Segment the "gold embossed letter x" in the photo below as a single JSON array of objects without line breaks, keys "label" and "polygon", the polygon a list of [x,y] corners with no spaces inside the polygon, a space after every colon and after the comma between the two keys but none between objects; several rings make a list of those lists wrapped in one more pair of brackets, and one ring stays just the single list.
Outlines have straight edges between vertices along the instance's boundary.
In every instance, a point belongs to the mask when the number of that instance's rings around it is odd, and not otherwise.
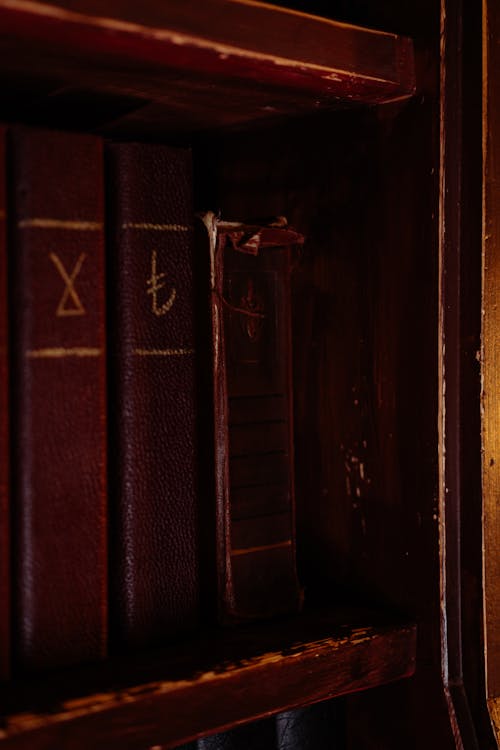
[{"label": "gold embossed letter x", "polygon": [[[70,316],[85,315],[86,312],[80,299],[74,287],[74,282],[80,271],[86,256],[85,252],[80,255],[70,275],[67,272],[58,256],[54,253],[50,253],[50,258],[56,267],[66,285],[62,296],[56,311],[56,316]],[[71,300],[71,306],[67,305]]]},{"label": "gold embossed letter x", "polygon": [[158,291],[165,287],[165,282],[162,280],[166,277],[166,273],[157,273],[157,255],[156,251],[153,251],[151,261],[151,276],[147,281],[147,293],[152,295],[152,310],[155,315],[161,316],[167,313],[171,308],[176,297],[176,289],[172,288],[171,292],[167,300],[160,306],[158,304]]}]

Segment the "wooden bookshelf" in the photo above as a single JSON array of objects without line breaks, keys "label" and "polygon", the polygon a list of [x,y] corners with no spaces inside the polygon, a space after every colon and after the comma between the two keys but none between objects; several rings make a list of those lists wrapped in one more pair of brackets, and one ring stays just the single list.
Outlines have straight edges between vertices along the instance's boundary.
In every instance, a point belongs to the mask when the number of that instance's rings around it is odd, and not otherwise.
[{"label": "wooden bookshelf", "polygon": [[499,566],[498,546],[500,538],[498,520],[498,492],[500,484],[499,465],[499,408],[500,391],[498,375],[500,351],[498,342],[500,275],[498,192],[498,158],[500,138],[500,114],[496,93],[499,66],[498,43],[500,32],[500,17],[496,5],[487,1],[484,5],[483,52],[484,56],[483,119],[483,153],[484,185],[483,222],[483,292],[481,364],[483,377],[482,456],[484,519],[485,606],[486,676],[488,705],[497,741],[500,741],[500,592],[498,580]]},{"label": "wooden bookshelf", "polygon": [[[288,123],[294,117],[306,118],[305,127],[310,131],[309,116],[409,99],[415,91],[414,48],[409,38],[244,0],[209,0],[201,9],[196,2],[107,3],[105,11],[91,0],[73,3],[0,0],[2,118],[50,127],[95,130],[106,136],[191,140],[195,152],[205,153],[203,138],[216,139],[227,130]],[[119,747],[174,746],[195,737],[289,708],[389,683],[412,675],[416,660],[416,627],[408,619],[352,610],[329,609],[331,597],[294,618],[231,629],[215,628],[210,619],[199,633],[162,651],[109,659],[105,664],[8,681],[0,691],[3,720],[0,739],[1,747]],[[223,160],[214,172],[210,166],[205,173],[220,182]],[[202,192],[209,178],[199,180]],[[216,199],[209,190],[206,200]]]},{"label": "wooden bookshelf", "polygon": [[9,705],[11,711],[0,734],[4,748],[43,747],[50,741],[59,747],[86,748],[90,746],[142,748],[152,745],[171,747],[199,736],[288,708],[383,684],[410,676],[415,668],[415,626],[383,624],[364,626],[360,623],[373,620],[373,615],[351,611],[311,612],[301,617],[226,632],[214,631],[166,650],[133,657],[127,665],[122,660],[110,663],[103,668],[84,669],[76,680],[74,673],[54,675],[48,689],[42,680],[9,685],[2,693],[2,705]]},{"label": "wooden bookshelf", "polygon": [[302,113],[357,102],[372,104],[410,97],[415,89],[413,49],[411,39],[318,18],[261,3],[235,0],[209,0],[201,12],[195,0],[160,3],[150,0],[143,3],[107,2],[105,11],[94,2],[24,2],[20,0],[1,0],[0,5],[2,72],[11,86],[19,84],[27,101],[31,95],[38,105],[50,109],[77,108],[76,116],[82,117],[81,107],[77,107],[78,97],[85,98],[87,108],[97,103],[96,121],[105,114],[111,127],[123,128],[121,113],[129,108],[131,121],[156,124],[158,129],[202,129],[239,124],[272,116]]},{"label": "wooden bookshelf", "polygon": [[[293,279],[293,326],[298,569],[306,604],[303,615],[240,627],[219,629],[209,614],[198,632],[159,651],[112,656],[106,663],[9,681],[0,686],[0,748],[166,748],[261,717],[342,695],[348,750],[413,747],[494,747],[484,714],[484,682],[480,602],[482,594],[478,460],[477,374],[470,362],[478,337],[477,312],[481,289],[477,268],[477,155],[467,155],[461,129],[475,142],[477,12],[445,0],[412,0],[406,5],[393,1],[339,3],[350,22],[326,19],[251,0],[120,1],[74,0],[0,0],[0,117],[2,121],[94,132],[112,138],[189,145],[194,150],[196,210],[220,210],[224,220],[283,214],[307,240]],[[473,428],[467,432],[464,415],[471,416]],[[470,615],[464,600],[476,603]],[[464,312],[457,328],[457,306]]]}]

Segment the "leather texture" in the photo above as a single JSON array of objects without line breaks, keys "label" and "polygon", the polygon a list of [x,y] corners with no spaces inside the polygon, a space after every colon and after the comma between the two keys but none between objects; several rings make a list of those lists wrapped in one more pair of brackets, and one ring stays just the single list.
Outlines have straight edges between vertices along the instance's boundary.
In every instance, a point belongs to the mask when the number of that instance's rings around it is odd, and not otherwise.
[{"label": "leather texture", "polygon": [[111,274],[113,322],[112,362],[113,376],[112,408],[115,417],[113,458],[115,499],[113,503],[114,533],[113,578],[114,622],[119,643],[130,648],[163,643],[171,636],[194,627],[199,617],[199,564],[197,488],[197,412],[196,399],[193,264],[193,226],[191,156],[188,150],[141,144],[114,144],[109,147],[108,172],[113,223],[112,269]]},{"label": "leather texture", "polygon": [[346,748],[345,737],[345,725],[342,699],[333,699],[280,713],[276,717],[277,750],[342,750]]},{"label": "leather texture", "polygon": [[197,742],[197,746],[196,750],[277,750],[275,722],[274,717],[248,723],[230,730],[201,738]]},{"label": "leather texture", "polygon": [[69,665],[104,657],[107,638],[107,591],[106,406],[105,365],[104,208],[102,143],[98,137],[19,128],[12,132],[13,202],[13,240],[14,294],[12,299],[14,366],[14,477],[15,495],[16,653],[18,666],[22,671]]},{"label": "leather texture", "polygon": [[196,741],[176,748],[176,750],[342,750],[346,749],[344,704],[342,700],[337,698],[279,713],[273,717],[251,722],[229,730],[200,738]]},{"label": "leather texture", "polygon": [[214,325],[214,371],[218,561],[221,616],[223,620],[260,618],[293,611],[300,607],[301,599],[295,563],[293,437],[291,363],[290,296],[290,246],[302,242],[303,238],[292,230],[266,227],[236,227],[219,223],[215,247],[212,257],[214,285],[212,296],[212,314]]},{"label": "leather texture", "polygon": [[5,145],[6,133],[5,128],[0,126],[0,680],[7,679],[10,669],[10,550],[9,495],[9,440],[8,355],[7,277],[6,220],[7,207],[6,202],[6,180]]}]

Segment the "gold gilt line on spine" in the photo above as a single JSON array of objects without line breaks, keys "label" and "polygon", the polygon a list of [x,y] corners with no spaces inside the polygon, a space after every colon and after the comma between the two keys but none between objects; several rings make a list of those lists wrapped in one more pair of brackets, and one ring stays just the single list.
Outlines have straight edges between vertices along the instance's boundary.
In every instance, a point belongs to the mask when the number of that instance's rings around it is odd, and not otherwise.
[{"label": "gold gilt line on spine", "polygon": [[26,357],[30,359],[55,358],[78,357],[97,357],[102,354],[102,350],[98,348],[86,347],[75,347],[71,348],[55,347],[53,348],[45,348],[30,350],[26,351]]},{"label": "gold gilt line on spine", "polygon": [[122,224],[122,229],[134,229],[158,231],[169,232],[186,232],[191,230],[190,225],[172,224],[139,223],[130,222]]},{"label": "gold gilt line on spine", "polygon": [[290,547],[292,543],[290,539],[285,541],[277,543],[246,548],[234,549],[231,550],[231,556],[237,556],[249,554],[283,548]]},{"label": "gold gilt line on spine", "polygon": [[65,229],[76,231],[99,231],[103,229],[103,224],[100,222],[85,221],[77,220],[66,220],[41,217],[34,217],[21,220],[17,223],[19,228]]},{"label": "gold gilt line on spine", "polygon": [[193,354],[195,350],[192,348],[180,348],[176,349],[135,349],[134,354],[138,356],[179,356]]}]

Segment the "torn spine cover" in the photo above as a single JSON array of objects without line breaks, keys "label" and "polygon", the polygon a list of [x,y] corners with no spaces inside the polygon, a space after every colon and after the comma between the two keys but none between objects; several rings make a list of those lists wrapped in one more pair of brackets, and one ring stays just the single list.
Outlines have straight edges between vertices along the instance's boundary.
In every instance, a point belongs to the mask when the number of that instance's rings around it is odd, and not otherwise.
[{"label": "torn spine cover", "polygon": [[210,248],[211,308],[213,340],[213,367],[217,567],[220,619],[225,622],[263,618],[297,611],[302,605],[302,592],[297,579],[294,519],[293,405],[292,400],[290,286],[292,248],[303,243],[303,236],[287,226],[282,216],[264,225],[219,221],[212,212],[201,216],[207,230]]}]

